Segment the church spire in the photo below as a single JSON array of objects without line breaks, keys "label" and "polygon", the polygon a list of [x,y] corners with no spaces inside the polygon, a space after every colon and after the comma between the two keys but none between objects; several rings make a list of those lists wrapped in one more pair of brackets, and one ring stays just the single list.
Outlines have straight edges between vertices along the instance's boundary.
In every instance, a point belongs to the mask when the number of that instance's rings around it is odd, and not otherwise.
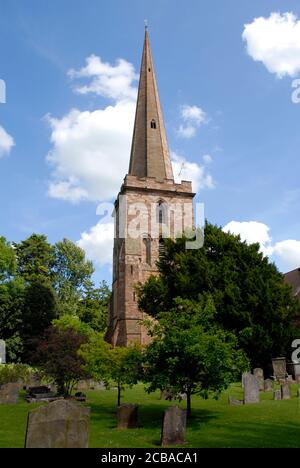
[{"label": "church spire", "polygon": [[159,180],[168,179],[174,179],[163,118],[153,63],[149,40],[148,29],[149,28],[145,27],[145,36],[140,78],[135,122],[131,153],[129,174],[139,177],[154,177]]}]

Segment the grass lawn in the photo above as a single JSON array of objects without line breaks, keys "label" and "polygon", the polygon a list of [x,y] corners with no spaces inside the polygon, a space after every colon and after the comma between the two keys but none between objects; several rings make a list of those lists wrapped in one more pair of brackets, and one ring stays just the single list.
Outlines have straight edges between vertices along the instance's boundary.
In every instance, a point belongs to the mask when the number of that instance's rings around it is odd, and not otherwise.
[{"label": "grass lawn", "polygon": [[[271,393],[261,394],[261,403],[234,407],[228,405],[228,394],[241,399],[243,394],[240,385],[233,385],[218,401],[212,400],[203,400],[198,397],[193,397],[193,416],[189,422],[188,426],[186,447],[198,448],[205,447],[295,447],[300,448],[300,399],[296,397],[297,385],[292,386],[292,399],[285,401],[273,401]],[[88,393],[89,405],[92,409],[91,418],[91,426],[90,447],[96,448],[159,447],[162,413],[171,403],[159,400],[159,394],[148,395],[144,392],[143,386],[139,385],[125,392],[123,402],[140,404],[140,422],[142,427],[136,430],[120,431],[115,428],[115,416],[117,392],[115,390],[92,392]],[[37,406],[21,400],[18,405],[0,405],[0,448],[16,448],[24,446],[27,417],[28,411]]]}]

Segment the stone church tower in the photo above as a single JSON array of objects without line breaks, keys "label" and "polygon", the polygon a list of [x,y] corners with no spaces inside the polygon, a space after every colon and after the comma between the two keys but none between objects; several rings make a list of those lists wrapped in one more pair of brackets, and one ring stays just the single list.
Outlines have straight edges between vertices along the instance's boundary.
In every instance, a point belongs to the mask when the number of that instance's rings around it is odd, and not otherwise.
[{"label": "stone church tower", "polygon": [[146,28],[141,69],[135,122],[131,152],[129,172],[126,176],[115,204],[115,233],[113,267],[113,292],[110,307],[109,327],[106,339],[115,346],[126,346],[132,342],[146,344],[150,341],[146,331],[140,322],[144,318],[142,313],[138,308],[135,286],[146,281],[150,275],[157,274],[157,261],[163,249],[162,237],[174,238],[193,226],[193,195],[191,182],[175,183],[169,151],[151,52],[148,33]]}]

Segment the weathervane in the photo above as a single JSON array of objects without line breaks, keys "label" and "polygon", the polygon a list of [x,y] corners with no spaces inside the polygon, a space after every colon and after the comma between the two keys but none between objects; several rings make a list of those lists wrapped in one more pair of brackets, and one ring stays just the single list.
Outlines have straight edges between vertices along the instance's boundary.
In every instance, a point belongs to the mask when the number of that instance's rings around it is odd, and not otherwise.
[{"label": "weathervane", "polygon": [[144,21],[145,27],[146,32],[148,29],[148,21],[146,18]]},{"label": "weathervane", "polygon": [[183,162],[181,166],[180,171],[178,175],[178,177],[180,177],[185,169],[185,163]]}]

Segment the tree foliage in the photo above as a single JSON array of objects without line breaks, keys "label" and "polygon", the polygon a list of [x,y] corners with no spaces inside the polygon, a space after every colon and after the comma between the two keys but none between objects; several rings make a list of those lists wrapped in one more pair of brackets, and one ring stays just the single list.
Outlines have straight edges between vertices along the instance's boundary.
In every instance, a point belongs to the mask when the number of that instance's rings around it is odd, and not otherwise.
[{"label": "tree foliage", "polygon": [[239,377],[243,371],[248,369],[249,363],[244,353],[238,349],[238,343],[236,337],[217,324],[215,320],[216,313],[212,298],[209,295],[203,307],[198,302],[176,299],[174,308],[159,314],[156,322],[148,322],[149,331],[154,339],[145,350],[144,363],[144,380],[148,385],[148,392],[167,389],[175,395],[186,393],[188,416],[191,412],[191,396],[197,394],[207,399],[210,394],[217,398],[221,392]]},{"label": "tree foliage", "polygon": [[84,369],[84,360],[79,354],[80,347],[87,342],[87,337],[77,332],[71,328],[63,328],[51,326],[45,333],[42,339],[37,343],[36,350],[32,359],[41,369],[46,376],[52,378],[58,388],[58,393],[65,396],[69,396],[74,386],[79,381],[88,377],[88,375]]},{"label": "tree foliage", "polygon": [[86,363],[85,368],[95,379],[104,381],[107,387],[113,385],[118,387],[118,407],[121,402],[121,391],[127,386],[132,386],[138,382],[140,375],[140,370],[142,358],[141,348],[137,345],[133,345],[127,348],[123,347],[118,347],[114,348],[109,344],[104,341],[102,334],[96,334],[87,344],[82,347],[80,353]]},{"label": "tree foliage", "polygon": [[150,278],[145,285],[139,288],[139,306],[151,316],[156,317],[163,311],[172,310],[177,298],[188,299],[201,303],[208,293],[212,296],[216,309],[216,321],[226,329],[233,332],[236,336],[240,347],[245,350],[253,365],[266,367],[272,358],[289,352],[294,333],[294,321],[299,315],[299,303],[292,296],[290,287],[284,283],[283,276],[269,260],[260,253],[258,244],[248,245],[237,236],[226,233],[219,228],[207,223],[205,229],[205,240],[203,248],[196,250],[185,250],[185,239],[165,240],[165,253],[158,264],[160,276]]}]

